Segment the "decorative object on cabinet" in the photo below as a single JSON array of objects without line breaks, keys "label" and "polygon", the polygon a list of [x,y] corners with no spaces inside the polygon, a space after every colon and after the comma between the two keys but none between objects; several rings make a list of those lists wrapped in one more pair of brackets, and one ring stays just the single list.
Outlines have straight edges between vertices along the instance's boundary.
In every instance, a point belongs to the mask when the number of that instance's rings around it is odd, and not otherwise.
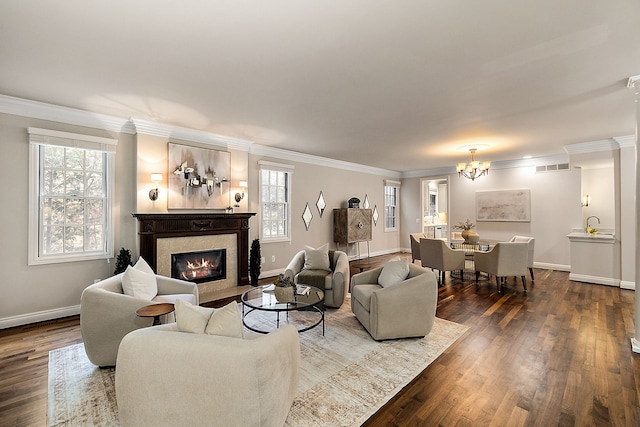
[{"label": "decorative object on cabinet", "polygon": [[364,199],[363,206],[364,209],[369,209],[370,207],[370,203],[368,197],[368,195],[366,194]]},{"label": "decorative object on cabinet", "polygon": [[309,228],[311,222],[313,218],[313,215],[309,206],[308,202],[307,202],[304,210],[302,216],[303,221],[308,232]]},{"label": "decorative object on cabinet", "polygon": [[316,203],[316,204],[320,217],[322,218],[323,213],[326,207],[326,203],[322,192],[321,190]]},{"label": "decorative object on cabinet", "polygon": [[224,189],[222,183],[229,182],[230,172],[230,152],[194,147],[168,142],[169,151],[168,158],[170,175],[168,181],[168,209],[223,209],[229,206],[230,190],[228,186]]},{"label": "decorative object on cabinet", "polygon": [[348,207],[351,208],[359,208],[360,200],[360,199],[356,197],[353,197],[348,200]]},{"label": "decorative object on cabinet", "polygon": [[480,222],[488,222],[492,221],[501,222],[530,222],[530,189],[521,189],[519,190],[485,191],[480,191],[476,192],[476,208],[477,212],[476,219]]},{"label": "decorative object on cabinet", "polygon": [[377,205],[375,205],[373,210],[372,217],[374,225],[378,226],[377,225],[377,224],[379,216],[378,212]]}]

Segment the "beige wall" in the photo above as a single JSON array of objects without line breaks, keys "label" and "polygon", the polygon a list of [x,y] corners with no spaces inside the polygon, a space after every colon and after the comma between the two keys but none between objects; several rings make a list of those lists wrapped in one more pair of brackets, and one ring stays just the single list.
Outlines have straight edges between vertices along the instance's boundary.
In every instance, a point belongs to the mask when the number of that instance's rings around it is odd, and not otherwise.
[{"label": "beige wall", "polygon": [[135,235],[134,222],[131,216],[134,199],[132,182],[134,182],[134,136],[122,133],[111,133],[99,130],[4,114],[0,114],[0,140],[6,157],[0,170],[2,186],[2,199],[6,202],[0,213],[1,241],[0,250],[0,270],[2,274],[0,285],[0,328],[41,320],[77,314],[81,291],[95,280],[111,276],[115,264],[100,260],[31,266],[27,266],[28,217],[38,213],[28,211],[28,160],[29,146],[27,128],[34,127],[117,139],[114,218],[115,226],[115,252],[122,246],[133,247]]}]

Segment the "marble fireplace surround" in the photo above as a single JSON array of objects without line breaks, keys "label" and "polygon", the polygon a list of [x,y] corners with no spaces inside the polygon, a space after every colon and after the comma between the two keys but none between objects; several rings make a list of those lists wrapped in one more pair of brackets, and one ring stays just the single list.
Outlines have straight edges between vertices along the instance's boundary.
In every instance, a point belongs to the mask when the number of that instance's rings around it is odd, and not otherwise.
[{"label": "marble fireplace surround", "polygon": [[171,254],[193,251],[226,248],[226,260],[227,278],[198,284],[201,302],[209,300],[208,295],[226,289],[249,284],[248,268],[249,232],[249,219],[256,213],[157,213],[153,214],[136,213],[132,214],[138,221],[138,229],[140,254],[158,274],[171,277]]}]

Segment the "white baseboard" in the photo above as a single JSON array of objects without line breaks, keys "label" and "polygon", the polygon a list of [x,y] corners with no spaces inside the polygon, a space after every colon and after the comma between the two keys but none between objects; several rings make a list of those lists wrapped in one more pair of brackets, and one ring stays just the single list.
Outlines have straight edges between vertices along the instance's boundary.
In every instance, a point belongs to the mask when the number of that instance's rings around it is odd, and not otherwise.
[{"label": "white baseboard", "polygon": [[621,280],[620,283],[620,287],[621,289],[634,290],[635,292],[636,287],[635,282],[625,281]]},{"label": "white baseboard", "polygon": [[569,272],[570,270],[570,265],[554,264],[550,263],[534,262],[534,268],[538,268],[543,269],[561,271],[565,271]]},{"label": "white baseboard", "polygon": [[571,273],[569,276],[570,280],[589,283],[606,285],[609,286],[620,287],[620,280],[618,279],[594,276],[585,275]]},{"label": "white baseboard", "polygon": [[2,329],[51,320],[80,314],[80,305],[67,307],[38,312],[9,317],[0,318],[0,329]]}]

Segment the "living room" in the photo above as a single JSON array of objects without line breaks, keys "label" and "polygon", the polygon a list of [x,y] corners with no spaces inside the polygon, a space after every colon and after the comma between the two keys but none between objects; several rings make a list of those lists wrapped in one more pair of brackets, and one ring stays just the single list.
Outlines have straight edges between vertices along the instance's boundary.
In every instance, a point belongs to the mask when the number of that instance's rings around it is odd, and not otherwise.
[{"label": "living room", "polygon": [[[603,293],[603,306],[619,298],[609,293],[635,290],[636,268],[635,97],[626,80],[640,70],[633,50],[638,30],[627,16],[604,6],[573,5],[584,14],[563,11],[554,18],[536,8],[517,15],[533,15],[530,22],[521,18],[508,25],[509,36],[493,33],[477,43],[475,54],[452,60],[424,60],[439,52],[472,52],[431,34],[401,37],[401,29],[438,28],[441,35],[472,21],[477,30],[464,38],[471,41],[480,31],[472,16],[492,16],[490,28],[504,19],[504,4],[497,1],[469,13],[447,8],[448,24],[441,26],[427,9],[414,14],[381,6],[350,5],[343,14],[355,20],[344,22],[331,10],[319,7],[301,19],[286,20],[295,10],[284,4],[273,29],[261,27],[261,11],[251,7],[251,28],[268,41],[275,58],[259,65],[231,52],[225,59],[211,39],[199,46],[217,61],[209,73],[223,69],[230,74],[201,76],[183,55],[172,62],[148,47],[172,44],[147,16],[149,6],[131,6],[138,26],[120,22],[122,10],[108,9],[100,31],[81,27],[95,46],[95,52],[68,29],[57,33],[56,25],[77,14],[47,6],[38,17],[43,32],[70,49],[46,47],[46,40],[28,38],[27,13],[36,6],[9,2],[0,7],[9,21],[0,34],[13,41],[0,48],[9,65],[0,74],[0,138],[8,158],[0,173],[8,206],[0,215],[4,245],[0,251],[5,278],[0,284],[0,330],[78,316],[81,292],[95,281],[112,276],[118,249],[129,248],[136,259],[140,252],[138,223],[133,213],[198,212],[169,208],[169,181],[174,171],[168,160],[168,143],[229,153],[228,206],[233,205],[235,192],[244,194],[234,211],[256,213],[249,221],[249,240],[261,237],[259,162],[281,165],[291,170],[289,238],[278,242],[262,241],[262,278],[279,275],[299,250],[328,243],[334,249],[332,211],[356,196],[378,210],[370,241],[346,247],[350,260],[410,252],[409,234],[420,231],[423,217],[422,181],[435,179],[447,181],[449,238],[455,225],[470,218],[482,240],[505,241],[515,235],[536,236],[535,267],[540,276],[568,282],[572,267],[570,232],[585,229],[587,216],[597,216],[600,228],[615,235],[610,257],[594,258],[591,263],[604,266],[586,279],[583,293]],[[29,206],[33,195],[29,127],[116,140],[113,198],[113,257],[62,263],[30,263],[30,254],[38,244],[28,230],[39,214]],[[476,197],[479,192],[525,189],[530,193],[530,222],[476,221]],[[489,144],[477,157],[492,162],[489,174],[473,181],[457,175],[455,165],[469,160],[469,150],[458,150],[472,142]],[[399,183],[397,226],[386,228],[384,183]],[[296,39],[312,21],[316,36],[284,57],[275,55],[284,39]],[[354,62],[333,55],[356,27],[357,15],[367,22],[361,37],[347,47]],[[123,23],[118,43],[107,47],[93,39],[113,23]],[[197,82],[188,92],[204,99],[190,104],[177,88],[169,89],[166,81]],[[134,66],[110,61],[133,51],[145,57]],[[584,56],[607,58],[607,67],[581,58],[573,67],[564,61],[587,52]],[[521,43],[492,53],[493,40],[512,40]],[[101,70],[80,68],[93,61],[73,59],[72,52],[80,58],[96,57]],[[286,81],[301,63],[309,63],[300,80]],[[534,40],[519,37],[518,25],[530,29]],[[224,25],[225,37],[245,42]],[[461,312],[451,316],[464,323],[464,307],[456,306]],[[326,205],[322,214],[316,204],[321,193]],[[189,27],[191,15],[179,18],[183,28]],[[89,81],[104,84],[82,93]],[[308,205],[313,216],[306,224],[303,215]],[[158,186],[158,199],[150,200],[149,191]],[[225,85],[233,73],[239,76],[234,85]],[[625,2],[625,10],[637,10],[635,2]],[[589,86],[581,79],[600,74]],[[336,31],[326,31],[326,23],[335,21]],[[356,53],[379,51],[385,55],[364,54],[366,61]],[[157,185],[151,178],[152,173],[163,175]],[[246,70],[267,70],[259,77]],[[208,67],[206,55],[194,55]],[[580,205],[588,193],[591,206]],[[568,165],[567,170],[552,170],[556,165]],[[13,40],[28,41],[21,49]],[[352,95],[337,96],[352,87]],[[430,45],[426,51],[417,48],[421,43]],[[395,86],[403,78],[408,86]]]}]

